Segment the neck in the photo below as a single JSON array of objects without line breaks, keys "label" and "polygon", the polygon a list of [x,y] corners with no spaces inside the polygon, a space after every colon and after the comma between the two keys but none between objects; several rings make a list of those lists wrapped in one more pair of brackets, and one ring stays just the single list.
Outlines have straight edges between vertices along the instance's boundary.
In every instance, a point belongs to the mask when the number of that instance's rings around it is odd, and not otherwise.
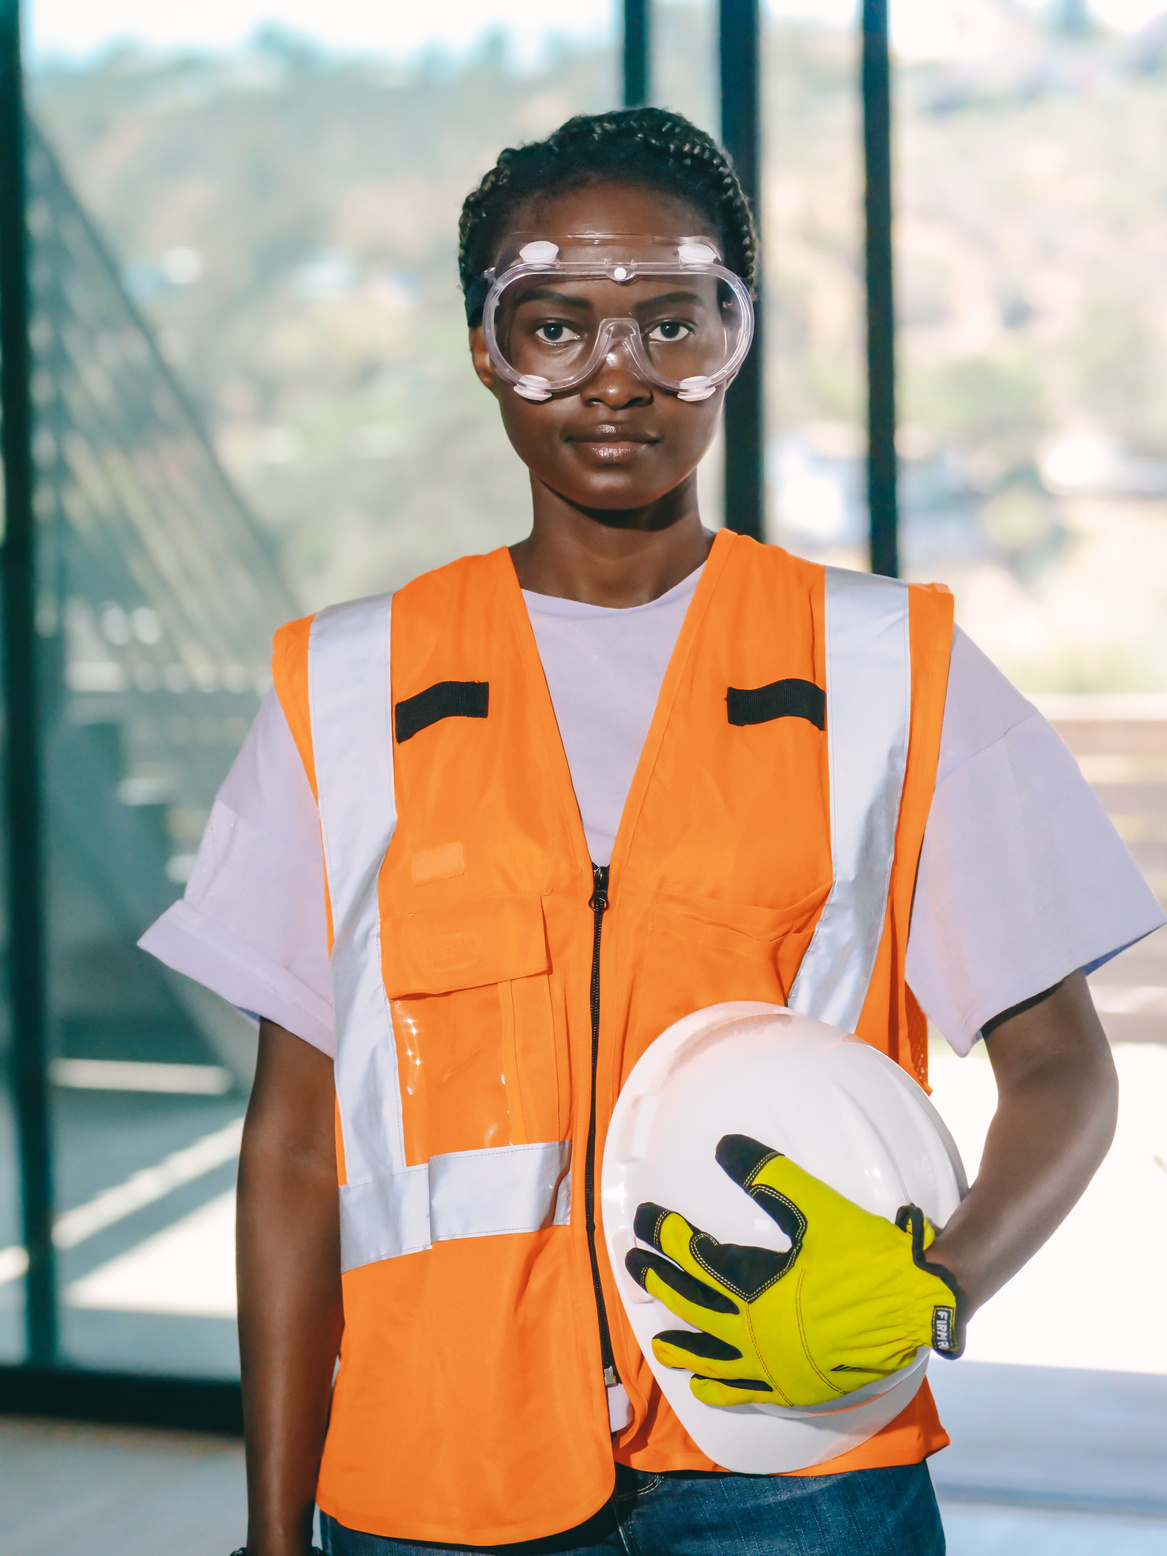
[{"label": "neck", "polygon": [[695,472],[676,488],[645,507],[629,510],[594,510],[576,506],[532,476],[534,515],[531,535],[509,549],[521,587],[532,592],[613,608],[625,608],[653,602],[706,561],[714,536],[700,524]]}]

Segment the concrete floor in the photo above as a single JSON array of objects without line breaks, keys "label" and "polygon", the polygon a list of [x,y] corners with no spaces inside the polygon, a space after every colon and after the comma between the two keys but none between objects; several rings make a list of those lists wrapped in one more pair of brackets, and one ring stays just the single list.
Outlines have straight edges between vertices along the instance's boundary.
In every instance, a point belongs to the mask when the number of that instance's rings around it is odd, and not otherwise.
[{"label": "concrete floor", "polygon": [[[245,1513],[242,1448],[237,1442],[193,1434],[99,1427],[70,1423],[0,1419],[0,1547],[7,1556],[190,1556],[225,1556],[243,1540]],[[1167,1549],[1167,1519],[975,1502],[941,1497],[950,1556],[1161,1556]]]},{"label": "concrete floor", "polygon": [[245,1500],[242,1445],[234,1440],[193,1434],[30,1420],[0,1419],[0,1548],[9,1556],[160,1556],[227,1556],[245,1538]]},{"label": "concrete floor", "polygon": [[947,1556],[1163,1556],[1167,1550],[1167,1521],[1044,1509],[953,1503],[941,1500],[947,1543]]}]

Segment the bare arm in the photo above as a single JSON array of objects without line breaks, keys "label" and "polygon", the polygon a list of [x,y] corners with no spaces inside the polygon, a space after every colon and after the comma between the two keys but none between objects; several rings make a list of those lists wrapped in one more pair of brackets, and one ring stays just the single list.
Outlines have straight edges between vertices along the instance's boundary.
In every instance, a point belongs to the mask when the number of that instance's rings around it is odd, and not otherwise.
[{"label": "bare arm", "polygon": [[310,1549],[313,1505],[327,1419],[334,1366],[343,1325],[340,1273],[332,1060],[279,1025],[261,1021],[258,1064],[243,1135],[238,1184],[237,1257],[240,1341],[249,1505],[248,1556],[305,1556]]},{"label": "bare arm", "polygon": [[1013,1009],[987,1025],[986,1041],[998,1088],[998,1106],[987,1136],[979,1172],[967,1196],[930,1249],[929,1257],[952,1271],[974,1310],[995,1293],[1045,1242],[1077,1202],[1109,1149],[1117,1119],[1118,1083],[1112,1056],[1082,973],[1077,971],[1035,1002]]}]

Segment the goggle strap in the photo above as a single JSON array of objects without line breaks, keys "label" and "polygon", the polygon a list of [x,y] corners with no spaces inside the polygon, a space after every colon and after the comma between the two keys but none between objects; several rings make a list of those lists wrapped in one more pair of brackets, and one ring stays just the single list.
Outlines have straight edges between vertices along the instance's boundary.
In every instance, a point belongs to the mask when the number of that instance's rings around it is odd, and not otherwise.
[{"label": "goggle strap", "polygon": [[481,322],[482,314],[489,291],[493,276],[483,275],[471,282],[465,293],[465,306],[468,326],[472,327]]}]

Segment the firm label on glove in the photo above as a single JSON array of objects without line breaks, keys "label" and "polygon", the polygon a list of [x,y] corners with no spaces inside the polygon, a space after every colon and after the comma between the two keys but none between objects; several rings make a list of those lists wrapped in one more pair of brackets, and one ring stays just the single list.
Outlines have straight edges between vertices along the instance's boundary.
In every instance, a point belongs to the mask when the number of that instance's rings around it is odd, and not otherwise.
[{"label": "firm label on glove", "polygon": [[938,1306],[933,1309],[932,1332],[932,1346],[938,1353],[947,1354],[959,1353],[960,1347],[957,1341],[956,1313],[954,1308]]}]

